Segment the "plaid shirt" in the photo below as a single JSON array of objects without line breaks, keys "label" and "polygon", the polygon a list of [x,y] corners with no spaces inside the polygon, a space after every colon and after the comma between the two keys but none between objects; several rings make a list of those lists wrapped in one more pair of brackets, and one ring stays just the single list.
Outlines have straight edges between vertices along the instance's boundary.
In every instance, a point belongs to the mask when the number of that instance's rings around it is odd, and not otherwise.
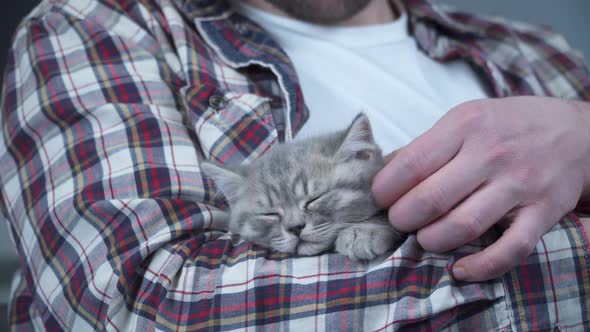
[{"label": "plaid shirt", "polygon": [[[590,327],[590,292],[589,245],[576,214],[570,214],[539,241],[535,252],[509,274],[485,283],[459,283],[450,276],[450,266],[460,257],[480,250],[496,238],[492,233],[447,255],[423,252],[413,235],[386,261],[367,264],[354,262],[339,254],[297,258],[273,253],[245,242],[234,243],[225,232],[223,201],[213,195],[211,184],[200,174],[199,160],[210,159],[225,163],[248,162],[258,157],[279,141],[290,141],[308,117],[294,69],[284,52],[257,25],[233,12],[226,2],[218,0],[45,0],[20,24],[10,51],[1,102],[0,171],[2,208],[22,264],[13,281],[9,321],[16,330],[222,330],[243,329],[296,330],[407,330],[411,331],[458,330],[582,330]],[[423,52],[440,61],[462,58],[473,64],[496,96],[543,95],[590,100],[590,81],[581,56],[570,49],[563,38],[548,30],[526,25],[464,15],[420,0],[408,0],[411,31]]]}]

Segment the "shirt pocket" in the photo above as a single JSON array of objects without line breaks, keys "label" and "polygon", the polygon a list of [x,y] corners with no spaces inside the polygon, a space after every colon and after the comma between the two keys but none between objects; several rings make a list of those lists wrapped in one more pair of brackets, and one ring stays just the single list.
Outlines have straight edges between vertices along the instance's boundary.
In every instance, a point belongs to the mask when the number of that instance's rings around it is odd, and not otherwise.
[{"label": "shirt pocket", "polygon": [[489,234],[448,254],[436,254],[425,252],[417,242],[415,235],[411,235],[397,251],[385,261],[368,269],[366,276],[368,285],[382,285],[386,298],[381,305],[377,305],[366,311],[364,329],[369,330],[404,331],[473,330],[494,330],[509,326],[511,322],[505,296],[505,290],[501,278],[475,283],[459,282],[452,277],[451,266],[460,258],[479,251],[492,242],[493,234]]},{"label": "shirt pocket", "polygon": [[189,87],[183,90],[183,96],[188,115],[188,121],[194,130],[201,149],[206,159],[210,159],[225,164],[235,164],[256,159],[270,148],[273,144],[277,142],[278,136],[272,115],[270,98],[265,97],[250,93],[223,91],[216,87],[203,85],[205,86]]}]

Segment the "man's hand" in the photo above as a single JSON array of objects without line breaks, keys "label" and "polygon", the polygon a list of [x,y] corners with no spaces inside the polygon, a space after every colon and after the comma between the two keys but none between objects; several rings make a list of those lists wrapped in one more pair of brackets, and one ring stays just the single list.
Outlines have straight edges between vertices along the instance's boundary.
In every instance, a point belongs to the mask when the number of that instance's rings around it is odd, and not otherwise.
[{"label": "man's hand", "polygon": [[389,220],[396,229],[407,232],[417,231],[418,242],[428,251],[445,252],[474,240],[499,221],[509,221],[510,225],[496,242],[481,252],[460,259],[453,267],[453,275],[458,279],[468,281],[482,281],[502,275],[530,254],[542,235],[557,223],[564,215],[573,210],[582,196],[588,197],[590,183],[590,104],[543,97],[514,97],[502,99],[488,99],[469,102],[454,108],[428,131],[403,148],[386,158],[388,163],[376,176],[373,185],[373,192],[378,204],[389,208]]}]

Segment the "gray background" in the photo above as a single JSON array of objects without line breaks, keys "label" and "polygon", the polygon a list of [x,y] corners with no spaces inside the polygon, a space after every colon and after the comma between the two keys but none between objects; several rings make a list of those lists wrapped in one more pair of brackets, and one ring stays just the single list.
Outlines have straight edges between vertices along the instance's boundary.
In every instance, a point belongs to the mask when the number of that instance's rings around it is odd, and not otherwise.
[{"label": "gray background", "polygon": [[[478,13],[489,15],[499,15],[514,19],[552,26],[555,30],[565,35],[572,45],[582,51],[585,55],[586,59],[590,59],[590,21],[588,17],[590,13],[590,0],[491,0],[487,1],[481,0],[445,0],[441,1],[459,8]],[[0,304],[7,301],[10,280],[17,263],[12,245],[8,237],[6,224],[0,219],[0,272]],[[28,0],[22,0],[18,2],[11,2],[8,9],[4,8],[0,16],[0,20],[6,28],[0,30],[0,68],[4,67],[5,60],[4,56],[9,44],[10,37],[19,19],[33,7],[36,1]],[[0,306],[0,330],[5,329],[5,309]]]},{"label": "gray background", "polygon": [[493,15],[506,17],[511,19],[550,26],[558,32],[564,35],[571,45],[583,52],[587,62],[590,61],[590,0],[554,0],[445,0],[440,2],[446,3],[460,9],[477,13],[488,15]]}]

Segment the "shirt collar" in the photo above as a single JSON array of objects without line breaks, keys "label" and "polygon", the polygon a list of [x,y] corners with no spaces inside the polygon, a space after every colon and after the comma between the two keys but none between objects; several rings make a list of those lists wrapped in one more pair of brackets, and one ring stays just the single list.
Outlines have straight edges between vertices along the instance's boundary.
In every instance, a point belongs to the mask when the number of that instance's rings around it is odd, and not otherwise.
[{"label": "shirt collar", "polygon": [[489,21],[479,20],[476,16],[466,14],[455,10],[453,8],[438,2],[423,0],[404,0],[404,4],[414,20],[410,24],[414,24],[419,21],[425,21],[435,27],[442,28],[447,28],[456,33],[460,33],[481,37],[486,36],[487,32],[486,26],[489,25]]}]

